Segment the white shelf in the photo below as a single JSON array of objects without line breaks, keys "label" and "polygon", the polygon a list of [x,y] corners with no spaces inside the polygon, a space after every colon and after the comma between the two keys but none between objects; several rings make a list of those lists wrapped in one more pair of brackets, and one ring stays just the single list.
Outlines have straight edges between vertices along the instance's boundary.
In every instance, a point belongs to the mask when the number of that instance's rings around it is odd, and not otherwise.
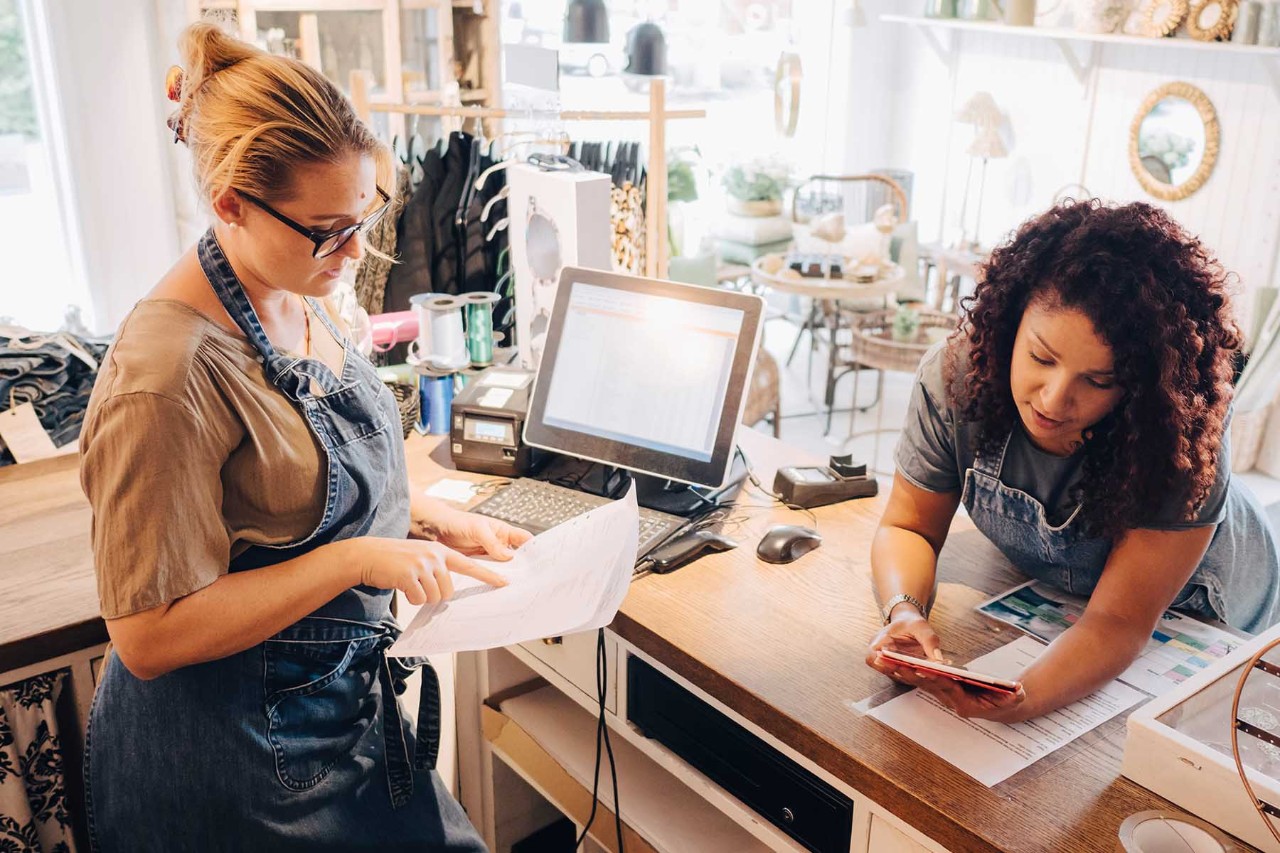
[{"label": "white shelf", "polygon": [[[766,853],[770,848],[640,751],[616,730],[611,734],[625,823],[657,851],[721,850],[748,853]],[[576,799],[589,801],[595,761],[597,718],[554,687],[546,687],[502,701],[499,711],[570,777],[579,789]],[[546,782],[526,766],[536,751],[520,737],[491,738],[495,754],[575,821],[581,820]],[[611,781],[606,758],[598,790],[600,805],[612,812],[614,806]],[[612,813],[597,818],[595,832],[611,840],[614,832]],[[799,846],[777,833],[779,850],[800,850]]]},{"label": "white shelf", "polygon": [[[1158,38],[1106,33],[1088,33],[1060,28],[1011,26],[992,21],[978,21],[886,14],[878,18],[884,22],[905,24],[920,29],[926,36],[931,47],[944,63],[950,66],[957,46],[949,39],[945,44],[938,38],[937,31],[956,33],[968,32],[995,33],[1016,37],[1052,40],[1056,43],[1082,86],[1096,60],[1097,45],[1112,44],[1165,49],[1207,51],[1258,57],[1268,72],[1276,94],[1280,98],[1280,47],[1235,44],[1230,42],[1205,42],[1188,38]],[[1086,54],[1083,60],[1070,43],[1086,45]]]},{"label": "white shelf", "polygon": [[1059,28],[1011,26],[996,22],[944,19],[887,14],[879,16],[882,21],[943,29],[979,32],[996,32],[1020,37],[1121,44],[1180,49],[1205,50],[1280,58],[1280,47],[1235,44],[1230,42],[1204,42],[1188,38],[1157,38],[1108,33],[1094,34]]}]

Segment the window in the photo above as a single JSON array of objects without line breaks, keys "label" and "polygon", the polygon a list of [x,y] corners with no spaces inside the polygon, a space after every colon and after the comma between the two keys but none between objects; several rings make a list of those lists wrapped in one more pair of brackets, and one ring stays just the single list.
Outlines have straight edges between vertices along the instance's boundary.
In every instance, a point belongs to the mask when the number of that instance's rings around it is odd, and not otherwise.
[{"label": "window", "polygon": [[0,316],[36,330],[53,330],[62,326],[68,305],[76,305],[88,317],[89,301],[82,279],[76,274],[77,258],[60,187],[66,186],[58,167],[59,147],[50,131],[48,87],[50,76],[44,69],[40,23],[32,3],[22,0],[0,0],[0,259]]}]

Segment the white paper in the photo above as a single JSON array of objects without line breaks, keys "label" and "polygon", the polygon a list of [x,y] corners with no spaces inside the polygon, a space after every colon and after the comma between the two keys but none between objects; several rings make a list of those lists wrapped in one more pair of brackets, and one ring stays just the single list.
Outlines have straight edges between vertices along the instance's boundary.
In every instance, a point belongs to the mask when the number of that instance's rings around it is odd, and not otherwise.
[{"label": "white paper", "polygon": [[[1223,630],[1173,611],[1165,611],[1142,654],[1117,679],[1156,696],[1166,693],[1193,675],[1240,646],[1243,640]],[[1031,581],[1010,589],[976,606],[979,611],[1049,643],[1076,622],[1084,612],[1088,600],[1055,589],[1038,581]]]},{"label": "white paper", "polygon": [[612,621],[628,592],[638,548],[639,517],[634,484],[624,498],[586,512],[539,535],[521,547],[510,562],[488,564],[510,581],[506,587],[494,588],[466,576],[454,575],[455,593],[450,600],[420,610],[388,654],[403,657],[485,649],[604,627]]},{"label": "white paper", "polygon": [[479,397],[477,402],[481,406],[491,408],[501,408],[505,406],[515,392],[507,388],[495,387],[487,390]]},{"label": "white paper", "polygon": [[479,380],[480,385],[504,388],[515,390],[522,388],[531,378],[531,373],[513,372],[490,369],[482,374]]},{"label": "white paper", "polygon": [[446,478],[438,481],[424,491],[427,496],[459,503],[466,503],[471,500],[475,493],[476,485],[464,480]]},{"label": "white paper", "polygon": [[[1130,707],[1144,697],[1137,691],[1113,681],[1089,696],[1041,717],[1012,725],[959,717],[923,690],[915,689],[873,709],[867,714],[896,729],[987,786],[995,785]],[[1021,638],[971,662],[968,667],[993,676],[1016,679],[1046,648],[1030,637]]]}]

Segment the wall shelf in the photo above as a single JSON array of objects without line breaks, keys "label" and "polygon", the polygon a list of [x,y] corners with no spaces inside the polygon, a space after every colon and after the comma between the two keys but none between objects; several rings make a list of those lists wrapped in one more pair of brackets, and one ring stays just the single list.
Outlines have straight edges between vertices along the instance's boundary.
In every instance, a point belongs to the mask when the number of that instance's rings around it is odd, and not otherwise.
[{"label": "wall shelf", "polygon": [[[951,66],[957,49],[956,34],[965,32],[994,33],[1021,38],[1047,39],[1056,43],[1076,78],[1083,86],[1097,61],[1099,45],[1114,44],[1165,49],[1207,51],[1257,57],[1268,74],[1274,92],[1280,100],[1280,47],[1243,45],[1227,42],[1204,42],[1188,38],[1155,38],[1109,33],[1095,34],[1059,28],[1010,26],[996,21],[976,21],[887,14],[879,17],[880,21],[910,25],[920,30],[930,47],[944,64]],[[1083,53],[1077,51],[1077,46],[1083,46]]]}]

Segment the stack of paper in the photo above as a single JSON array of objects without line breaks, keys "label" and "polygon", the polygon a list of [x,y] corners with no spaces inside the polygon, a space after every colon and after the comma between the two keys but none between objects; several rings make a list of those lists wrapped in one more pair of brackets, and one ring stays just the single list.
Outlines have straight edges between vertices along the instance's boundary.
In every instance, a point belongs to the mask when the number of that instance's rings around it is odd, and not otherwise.
[{"label": "stack of paper", "polygon": [[509,580],[507,587],[495,588],[466,576],[454,575],[455,593],[451,599],[421,609],[388,653],[399,658],[494,648],[532,640],[604,627],[612,621],[627,594],[638,546],[639,517],[634,485],[624,498],[592,510],[541,534],[522,546],[510,562],[487,564]]}]

